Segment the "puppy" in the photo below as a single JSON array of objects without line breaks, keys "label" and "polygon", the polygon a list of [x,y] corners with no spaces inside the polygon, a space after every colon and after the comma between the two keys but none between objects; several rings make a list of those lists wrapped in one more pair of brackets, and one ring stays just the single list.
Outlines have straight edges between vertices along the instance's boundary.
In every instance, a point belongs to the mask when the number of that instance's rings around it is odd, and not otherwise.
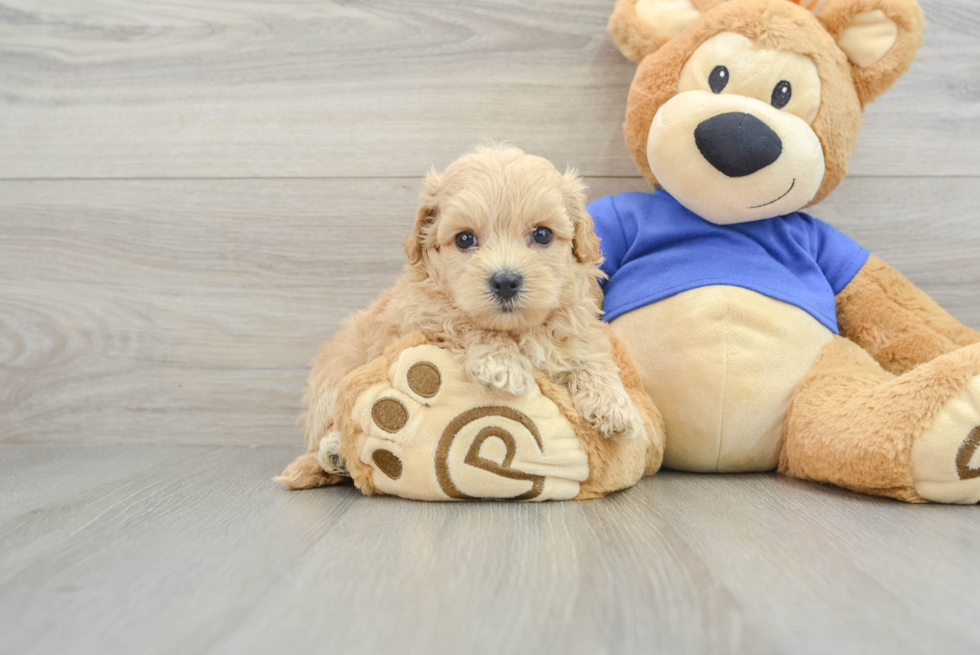
[{"label": "puppy", "polygon": [[[400,279],[366,310],[350,317],[315,360],[304,401],[308,454],[298,459],[278,480],[295,488],[335,483],[344,472],[333,417],[339,383],[349,372],[380,356],[389,344],[418,329],[437,344],[461,354],[466,374],[473,380],[508,394],[519,395],[534,383],[533,370],[541,370],[569,391],[577,411],[605,437],[644,438],[643,421],[628,397],[611,356],[611,343],[599,319],[598,265],[602,260],[592,221],[585,208],[584,187],[573,172],[559,173],[548,161],[512,147],[481,147],[457,160],[442,173],[430,172],[426,178],[413,231],[404,244],[409,263]],[[335,470],[323,473],[317,465],[316,454],[324,437],[336,443],[327,444]]]}]

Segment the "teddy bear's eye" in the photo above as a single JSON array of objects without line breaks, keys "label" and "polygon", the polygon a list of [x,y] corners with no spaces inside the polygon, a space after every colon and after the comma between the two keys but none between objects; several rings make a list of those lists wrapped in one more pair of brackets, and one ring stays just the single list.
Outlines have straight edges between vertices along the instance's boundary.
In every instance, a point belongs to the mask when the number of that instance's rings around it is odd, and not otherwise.
[{"label": "teddy bear's eye", "polygon": [[713,93],[718,94],[722,92],[729,82],[730,76],[728,69],[724,66],[720,65],[714,68],[708,79],[709,85]]},{"label": "teddy bear's eye", "polygon": [[473,232],[465,231],[456,235],[455,240],[456,246],[461,250],[469,249],[477,244],[477,240]]},{"label": "teddy bear's eye", "polygon": [[782,109],[790,102],[792,95],[792,88],[790,82],[783,80],[776,85],[772,93],[771,100],[771,105],[777,109]]}]

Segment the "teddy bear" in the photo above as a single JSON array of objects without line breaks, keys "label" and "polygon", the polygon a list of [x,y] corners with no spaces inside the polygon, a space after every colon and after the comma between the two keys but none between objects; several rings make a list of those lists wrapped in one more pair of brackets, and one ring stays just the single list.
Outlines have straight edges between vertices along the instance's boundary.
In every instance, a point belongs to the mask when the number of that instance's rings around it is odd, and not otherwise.
[{"label": "teddy bear", "polygon": [[613,358],[627,391],[643,420],[648,438],[626,440],[603,437],[576,411],[569,392],[537,371],[534,385],[518,395],[504,393],[467,378],[460,355],[434,343],[418,330],[392,343],[381,356],[345,375],[337,401],[337,433],[342,435],[339,454],[327,438],[320,441],[318,453],[298,458],[278,479],[292,487],[328,486],[348,477],[366,495],[388,495],[417,500],[440,501],[489,499],[535,501],[597,498],[628,487],[659,469],[663,453],[663,421],[645,392],[622,344],[612,336]]},{"label": "teddy bear", "polygon": [[863,107],[887,90],[910,66],[922,41],[924,18],[915,0],[826,0],[818,10],[794,0],[619,0],[607,28],[624,56],[639,63],[628,94],[624,126],[625,143],[641,173],[656,191],[608,196],[589,204],[604,257],[604,318],[625,345],[666,425],[665,467],[694,472],[770,471],[904,501],[973,504],[980,500],[980,333],[959,323],[906,278],[845,235],[801,210],[826,198],[843,179],[861,126]]}]

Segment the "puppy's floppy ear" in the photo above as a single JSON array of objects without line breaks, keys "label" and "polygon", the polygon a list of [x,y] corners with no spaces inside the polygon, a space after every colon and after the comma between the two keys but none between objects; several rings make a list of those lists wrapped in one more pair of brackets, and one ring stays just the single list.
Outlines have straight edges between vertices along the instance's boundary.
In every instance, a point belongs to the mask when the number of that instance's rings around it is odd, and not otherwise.
[{"label": "puppy's floppy ear", "polygon": [[422,254],[425,248],[425,232],[429,225],[433,223],[438,213],[438,207],[419,206],[413,228],[412,233],[408,235],[403,243],[403,247],[408,258],[409,264],[414,265],[418,264],[422,258]]},{"label": "puppy's floppy ear", "polygon": [[717,4],[717,0],[619,0],[608,22],[607,29],[622,53],[630,60],[637,61],[654,52],[696,20],[705,11]]},{"label": "puppy's floppy ear", "polygon": [[600,241],[594,230],[594,225],[591,217],[586,208],[585,187],[574,170],[570,169],[562,176],[561,187],[565,202],[567,212],[572,221],[574,229],[572,247],[574,256],[578,262],[586,264],[601,264],[603,260],[600,248]]},{"label": "puppy's floppy ear", "polygon": [[419,198],[419,206],[412,232],[404,241],[403,246],[410,265],[417,265],[422,259],[422,255],[427,246],[426,241],[430,227],[438,215],[438,197],[443,186],[442,177],[433,168],[427,173],[422,191]]},{"label": "puppy's floppy ear", "polygon": [[902,75],[907,71],[923,41],[924,19],[921,9],[915,0],[829,0],[816,16],[851,61],[853,79],[862,105],[870,102],[888,89]]}]

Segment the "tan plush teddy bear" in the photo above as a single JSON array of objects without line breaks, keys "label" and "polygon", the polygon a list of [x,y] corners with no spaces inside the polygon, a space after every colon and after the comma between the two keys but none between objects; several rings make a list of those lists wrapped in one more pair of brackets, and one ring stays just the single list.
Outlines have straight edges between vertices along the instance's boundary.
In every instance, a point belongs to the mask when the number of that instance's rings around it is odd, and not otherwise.
[{"label": "tan plush teddy bear", "polygon": [[843,234],[800,210],[825,198],[843,180],[866,106],[906,71],[922,41],[923,17],[915,0],[827,0],[816,13],[790,0],[619,0],[608,28],[625,56],[640,62],[629,93],[624,128],[626,143],[643,176],[659,190],[601,198],[590,205],[605,256],[604,315],[632,355],[647,391],[665,418],[667,433],[664,465],[689,471],[780,471],[788,475],[913,502],[977,503],[980,497],[980,335],[955,320],[912,283]]}]

